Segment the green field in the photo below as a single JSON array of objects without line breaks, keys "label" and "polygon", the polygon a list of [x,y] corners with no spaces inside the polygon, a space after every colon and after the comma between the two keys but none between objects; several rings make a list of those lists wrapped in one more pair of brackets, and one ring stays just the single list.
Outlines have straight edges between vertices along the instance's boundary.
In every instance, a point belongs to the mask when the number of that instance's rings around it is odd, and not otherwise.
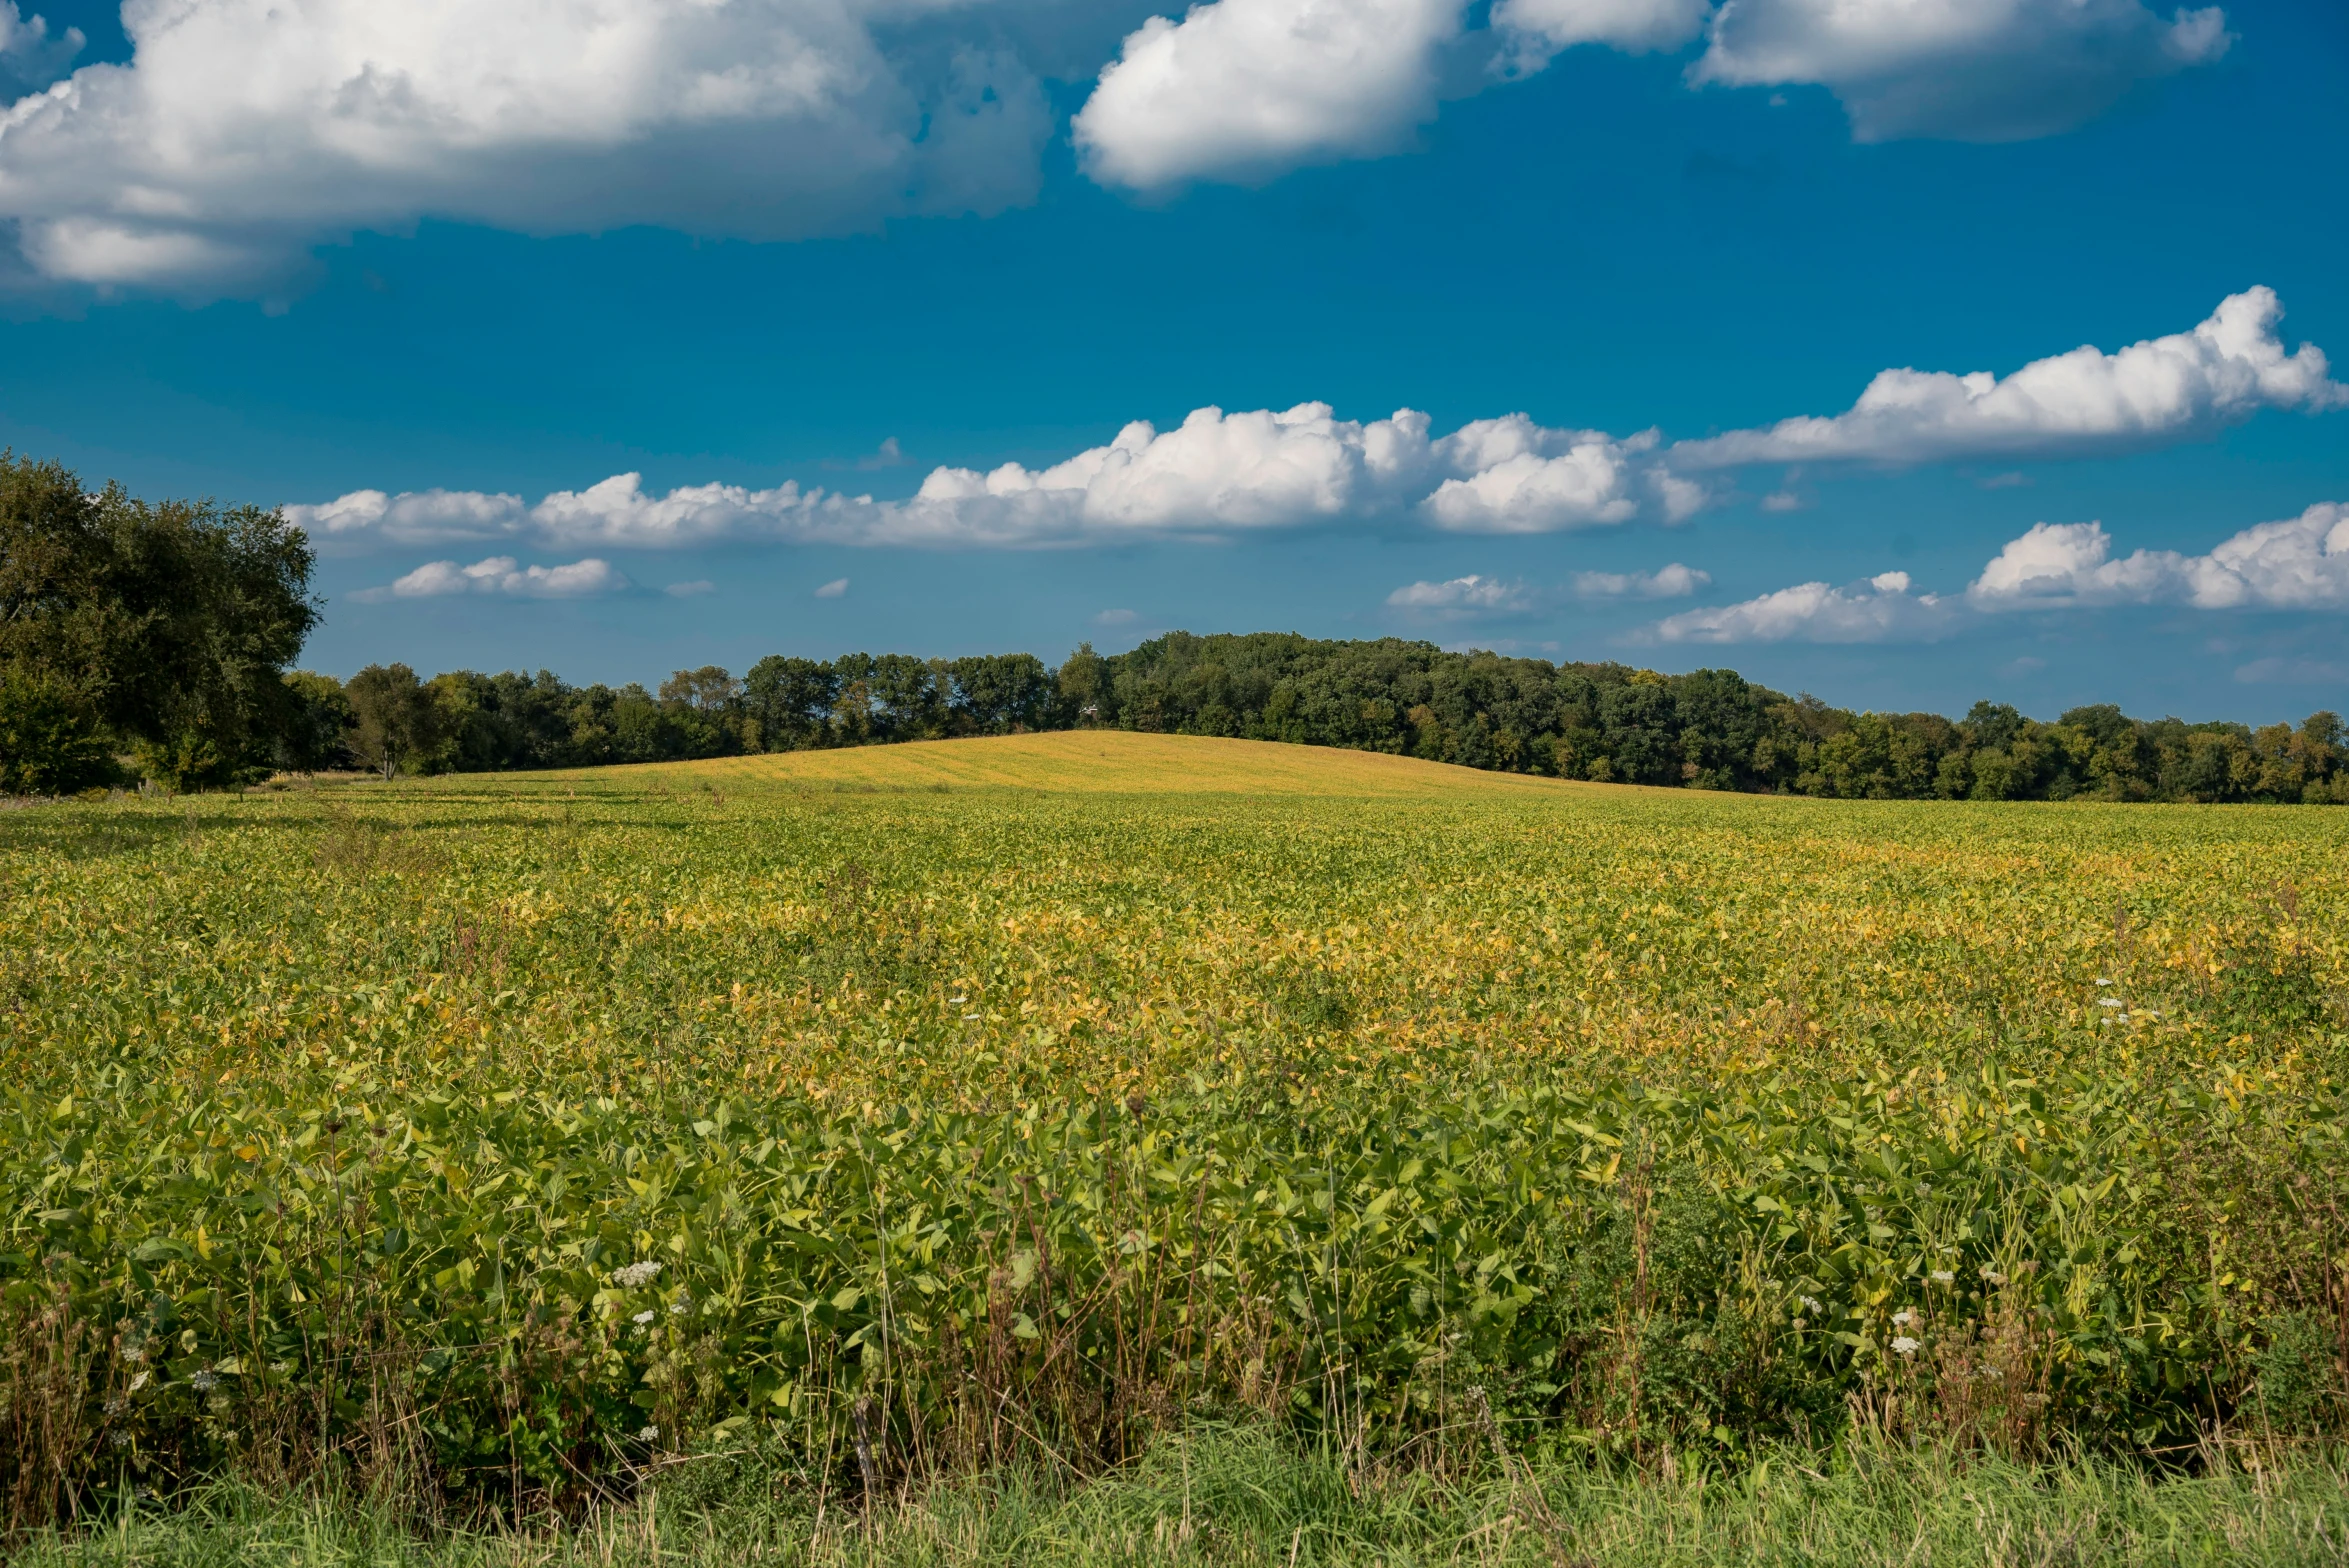
[{"label": "green field", "polygon": [[1570,784],[1297,746],[1085,732],[617,769],[52,806],[0,813],[1,1221],[0,1481],[18,1526],[98,1515],[122,1486],[373,1484],[455,1518],[575,1510],[693,1453],[746,1453],[817,1500],[1027,1473],[1074,1478],[1134,1464],[1197,1423],[1279,1432],[1355,1476],[1690,1466],[1747,1475],[1762,1456],[1867,1442],[2028,1462],[2067,1452],[2194,1469],[2235,1443],[2317,1443],[2349,1421],[2349,840],[2327,814],[2286,808],[1838,803]]}]

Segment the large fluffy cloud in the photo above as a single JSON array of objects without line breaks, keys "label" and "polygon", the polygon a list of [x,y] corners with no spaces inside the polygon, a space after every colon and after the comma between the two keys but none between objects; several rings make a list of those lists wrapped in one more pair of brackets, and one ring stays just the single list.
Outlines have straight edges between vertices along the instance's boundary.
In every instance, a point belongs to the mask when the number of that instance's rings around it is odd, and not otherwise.
[{"label": "large fluffy cloud", "polygon": [[90,283],[233,289],[278,275],[311,244],[360,228],[399,228],[430,215],[550,234],[649,222],[701,233],[774,239],[867,226],[894,212],[994,210],[1030,196],[1050,118],[1034,77],[1010,58],[974,48],[948,52],[918,71],[885,53],[872,28],[888,0],[400,0],[125,0],[131,63],[89,65],[0,113],[0,216],[15,220],[25,258],[44,275]]},{"label": "large fluffy cloud", "polygon": [[1984,611],[2174,601],[2200,608],[2328,609],[2349,607],[2349,505],[2321,502],[2294,518],[2260,524],[2233,535],[2203,556],[2142,549],[2118,560],[2100,523],[2039,524],[2007,544],[1966,592],[1969,603]]},{"label": "large fluffy cloud", "polygon": [[[1152,189],[1203,178],[1249,180],[1324,159],[1389,152],[1432,116],[1448,82],[1455,93],[1540,70],[1561,50],[1591,44],[1632,52],[1677,50],[1703,34],[1707,46],[1686,72],[1691,86],[1823,85],[1840,99],[1861,142],[1920,136],[1994,142],[2065,131],[2100,113],[2136,84],[2220,59],[2233,41],[2217,6],[2158,15],[2139,0],[1724,0],[1716,10],[1710,0],[1502,0],[1490,10],[1490,33],[1462,34],[1464,0],[1216,0],[1191,7],[1181,20],[1157,16],[1127,38],[1073,125],[1087,169],[1106,184]],[[1482,57],[1480,75],[1446,69]]]},{"label": "large fluffy cloud", "polygon": [[1796,640],[1816,642],[1865,643],[1899,640],[1929,640],[1947,632],[1957,618],[1956,608],[1935,594],[1914,594],[1908,574],[1895,571],[1841,588],[1815,580],[1725,607],[1688,610],[1666,618],[1655,625],[1653,634],[1664,641],[1718,644]]},{"label": "large fluffy cloud", "polygon": [[1327,158],[1385,152],[1436,108],[1436,52],[1459,33],[1463,0],[1220,0],[1192,8],[1180,23],[1156,16],[1130,36],[1071,125],[1088,171],[1105,183],[1147,189],[1202,177],[1245,178]]},{"label": "large fluffy cloud", "polygon": [[1622,523],[1646,514],[1671,523],[1687,515],[1696,492],[1653,466],[1653,433],[1618,440],[1603,433],[1546,428],[1521,415],[1475,422],[1443,438],[1430,438],[1428,416],[1408,409],[1369,423],[1339,419],[1328,405],[1311,402],[1284,411],[1199,409],[1170,431],[1134,421],[1111,441],[1048,467],[935,468],[910,500],[884,501],[786,484],[766,491],[713,483],[649,495],[633,472],[527,504],[516,495],[436,490],[398,494],[363,489],[324,503],[288,506],[286,515],[328,550],[521,538],[554,547],[660,548],[738,539],[882,545],[1023,546],[1280,529],[1345,518],[1410,518],[1458,532],[1527,533]]},{"label": "large fluffy cloud", "polygon": [[1690,516],[1704,501],[1702,489],[1645,460],[1658,443],[1654,431],[1619,440],[1603,432],[1548,429],[1521,414],[1471,423],[1437,445],[1434,455],[1456,473],[1427,497],[1423,507],[1433,523],[1457,531],[1500,533],[1548,532],[1564,527],[1627,522],[1648,501],[1671,522]]},{"label": "large fluffy cloud", "polygon": [[1709,47],[1689,72],[1692,82],[1736,85],[1824,84],[1840,99],[1861,142],[1923,136],[1982,141],[2016,140],[2067,130],[2104,111],[2133,85],[2221,58],[2232,42],[2220,8],[2180,9],[2161,17],[2136,0],[1725,0],[1712,22]]},{"label": "large fluffy cloud", "polygon": [[[0,208],[33,270],[57,279],[198,293],[272,289],[311,246],[361,229],[398,230],[435,215],[541,234],[654,223],[698,234],[780,239],[866,227],[894,214],[995,211],[1031,197],[1053,118],[1032,69],[1006,49],[1003,8],[917,0],[124,0],[131,61],[87,66],[0,111]],[[1434,113],[1440,97],[1526,73],[1572,45],[1667,51],[1707,35],[1689,78],[1696,84],[1824,83],[1848,105],[1857,136],[2021,137],[2078,124],[2135,82],[2218,58],[2231,38],[2215,7],[2156,15],[2137,0],[1725,0],[1499,0],[1487,30],[1464,32],[1468,0],[1212,0],[1128,34],[1070,128],[1086,168],[1104,183],[1146,190],[1203,178],[1256,179],[1305,162],[1391,151]],[[64,69],[81,43],[0,0],[0,82],[36,88]]]},{"label": "large fluffy cloud", "polygon": [[1989,457],[2080,455],[2139,447],[2212,429],[2267,408],[2319,410],[2349,406],[2349,388],[2329,379],[2326,355],[2313,344],[2288,352],[2277,330],[2283,307],[2272,289],[2256,287],[2224,299],[2210,317],[2189,331],[2143,341],[2109,354],[2089,345],[2027,365],[2003,378],[1983,370],[1964,375],[1893,368],[1878,373],[1851,409],[1833,417],[1794,417],[1773,425],[1675,444],[1668,457],[1673,468],[1694,471],[1755,463],[1849,460],[1901,463]]},{"label": "large fluffy cloud", "polygon": [[992,534],[1116,534],[1185,530],[1252,530],[1287,526],[1377,507],[1428,463],[1427,417],[1408,410],[1369,424],[1337,419],[1327,404],[1309,403],[1283,411],[1224,412],[1212,407],[1195,410],[1178,428],[1161,433],[1147,422],[1128,423],[1113,441],[1040,471],[1009,463],[988,472],[941,467],[926,478],[911,509],[952,516]]}]

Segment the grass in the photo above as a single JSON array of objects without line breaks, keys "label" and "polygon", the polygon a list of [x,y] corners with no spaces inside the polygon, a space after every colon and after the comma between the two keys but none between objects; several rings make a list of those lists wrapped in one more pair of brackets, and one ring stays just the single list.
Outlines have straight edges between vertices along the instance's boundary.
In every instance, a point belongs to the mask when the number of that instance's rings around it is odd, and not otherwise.
[{"label": "grass", "polygon": [[91,1511],[122,1481],[173,1490],[241,1476],[283,1499],[333,1473],[428,1496],[443,1517],[534,1517],[711,1448],[752,1441],[836,1496],[943,1475],[931,1512],[1039,1464],[1060,1480],[1017,1506],[1070,1520],[1117,1497],[1199,1419],[1257,1424],[1408,1487],[1505,1431],[1564,1495],[1672,1451],[1697,1475],[1754,1474],[1763,1455],[1843,1440],[1854,1407],[1890,1442],[1972,1454],[2191,1454],[2215,1429],[2277,1439],[2341,1432],[2349,1405],[2349,846],[2322,815],[2286,809],[1820,803],[1560,784],[1340,752],[1171,737],[1073,734],[630,769],[54,806],[0,821],[0,1497],[19,1526]]},{"label": "grass", "polygon": [[2089,1461],[2041,1468],[1929,1450],[1772,1453],[1738,1471],[1588,1465],[1450,1479],[1413,1472],[1361,1473],[1257,1429],[1203,1429],[1108,1476],[1075,1486],[1017,1470],[919,1488],[867,1511],[830,1504],[755,1462],[715,1458],[690,1481],[678,1469],[630,1501],[524,1530],[427,1529],[364,1502],[218,1486],[184,1499],[175,1511],[129,1510],[74,1538],[48,1536],[19,1548],[21,1568],[389,1568],[610,1568],[614,1565],[726,1568],[758,1562],[828,1568],[1135,1564],[1246,1568],[1484,1568],[1638,1564],[1688,1568],[1781,1564],[1892,1568],[1921,1564],[2021,1568],[2077,1564],[2332,1565],[2349,1555],[2349,1474],[2323,1453],[2166,1478]]}]

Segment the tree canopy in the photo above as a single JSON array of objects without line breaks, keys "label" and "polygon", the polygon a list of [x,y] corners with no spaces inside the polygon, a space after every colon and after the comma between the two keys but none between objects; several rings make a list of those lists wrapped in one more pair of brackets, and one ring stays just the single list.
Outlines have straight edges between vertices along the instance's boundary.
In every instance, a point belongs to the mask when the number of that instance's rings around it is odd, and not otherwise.
[{"label": "tree canopy", "polygon": [[1568,664],[1444,650],[1415,640],[1321,641],[1285,634],[1200,637],[1177,632],[1109,657],[1082,645],[1055,671],[1027,653],[938,660],[861,652],[826,661],[780,656],[760,660],[740,681],[716,666],[677,672],[659,687],[571,685],[553,674],[448,672],[426,683],[436,739],[414,748],[404,767],[484,771],[668,760],[1061,728],[1100,727],[1238,737],[1383,751],[1484,768],[1611,782],[1855,798],[2349,802],[2349,740],[2337,715],[2319,712],[2297,727],[2132,719],[2110,705],[2076,708],[2044,723],[2003,704],[1979,703],[1965,716],[1855,712],[1767,689],[1724,669],[1669,675],[1613,663]]},{"label": "tree canopy", "polygon": [[0,789],[54,792],[106,781],[119,750],[135,754],[143,772],[181,789],[217,785],[267,773],[295,705],[283,676],[319,617],[308,587],[314,556],[304,536],[274,511],[187,501],[144,502],[112,484],[92,493],[64,466],[0,453]]}]

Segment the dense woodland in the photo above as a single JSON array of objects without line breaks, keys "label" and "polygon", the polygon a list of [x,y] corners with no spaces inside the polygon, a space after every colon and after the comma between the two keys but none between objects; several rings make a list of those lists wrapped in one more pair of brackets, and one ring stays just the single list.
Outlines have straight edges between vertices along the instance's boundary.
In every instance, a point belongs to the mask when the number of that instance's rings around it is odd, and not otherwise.
[{"label": "dense woodland", "polygon": [[1404,640],[1320,641],[1290,634],[1168,635],[1113,656],[1082,646],[1055,670],[1028,653],[928,660],[901,654],[762,659],[740,678],[716,666],[677,672],[658,687],[569,684],[553,674],[446,672],[425,680],[407,665],[370,666],[347,680],[289,668],[318,618],[307,540],[272,511],[136,501],[114,486],[93,494],[57,464],[0,461],[0,792],[52,794],[143,780],[178,790],[231,786],[283,771],[494,771],[654,761],[1080,727],[1239,737],[1405,754],[1475,767],[1603,781],[1837,797],[2349,803],[2349,733],[2331,711],[2294,726],[2133,719],[2109,704],[2076,708],[2047,723],[1985,701],[1965,716],[1854,712],[1763,688],[1721,669],[1669,675],[1612,663],[1559,665]]},{"label": "dense woodland", "polygon": [[[1617,664],[1554,664],[1399,640],[1331,642],[1284,634],[1203,637],[1177,632],[1113,656],[1081,647],[1055,671],[1027,653],[926,661],[903,655],[763,659],[739,680],[717,667],[678,672],[658,688],[569,685],[553,675],[447,673],[424,683],[404,667],[361,672],[341,702],[326,677],[297,675],[317,716],[303,734],[344,751],[285,756],[285,766],[365,765],[472,772],[661,760],[1080,727],[1239,737],[1390,752],[1478,767],[1605,781],[1852,798],[2072,799],[2349,803],[2349,734],[2336,714],[2318,713],[2297,727],[2136,720],[2107,705],[2075,708],[2049,724],[1985,701],[1958,722],[1933,714],[1857,713],[1776,692],[1719,669],[1670,676]],[[382,721],[388,687],[414,718],[404,733]]]}]

